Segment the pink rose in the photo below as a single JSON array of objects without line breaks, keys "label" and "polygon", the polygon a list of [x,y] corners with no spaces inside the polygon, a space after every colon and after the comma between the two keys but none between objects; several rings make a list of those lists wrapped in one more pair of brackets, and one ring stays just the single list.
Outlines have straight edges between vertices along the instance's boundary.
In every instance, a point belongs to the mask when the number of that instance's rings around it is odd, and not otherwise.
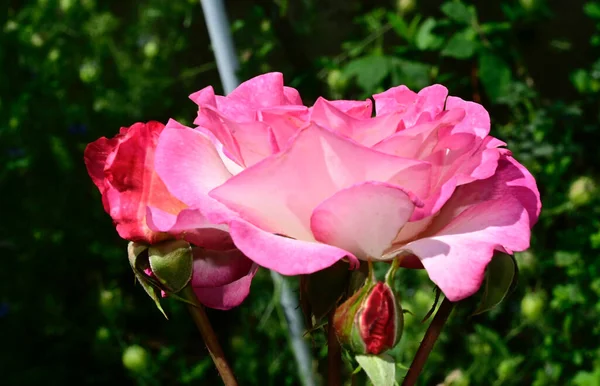
[{"label": "pink rose", "polygon": [[[400,85],[376,96],[376,117],[371,117],[371,101],[327,101],[321,98],[306,112],[288,97],[278,74],[267,74],[247,82],[227,97],[215,97],[211,90],[197,93],[208,97],[196,98],[200,110],[196,130],[170,124],[160,135],[154,166],[171,193],[191,208],[197,209],[206,221],[227,226],[234,243],[244,254],[258,264],[286,275],[308,274],[328,267],[344,258],[355,268],[359,260],[390,260],[399,255],[406,255],[406,265],[425,268],[431,278],[452,302],[470,296],[480,287],[486,267],[495,251],[510,253],[528,248],[531,228],[537,220],[541,206],[535,181],[529,172],[514,159],[501,141],[489,136],[490,122],[487,112],[478,104],[447,96],[447,90],[439,85],[428,87],[417,94]],[[264,111],[277,111],[276,118],[266,122]]]},{"label": "pink rose", "polygon": [[270,73],[249,80],[243,83],[226,97],[215,95],[212,87],[207,87],[191,95],[190,98],[199,106],[198,115],[193,123],[213,134],[223,147],[225,152],[229,158],[242,168],[250,166],[266,157],[276,153],[287,146],[288,141],[306,122],[308,118],[308,109],[303,105],[297,90],[283,86],[283,76],[279,73]]},{"label": "pink rose", "polygon": [[86,148],[84,154],[84,160],[90,176],[102,195],[102,199],[105,211],[111,216],[116,225],[119,235],[123,238],[131,241],[144,242],[151,244],[171,238],[168,234],[152,231],[146,224],[146,206],[160,206],[164,211],[175,214],[188,207],[170,194],[162,181],[155,172],[153,168],[154,154],[159,135],[164,128],[162,123],[152,121],[147,123],[137,123],[128,128],[123,127],[115,137],[110,139],[103,137],[89,144]]},{"label": "pink rose", "polygon": [[154,155],[159,136],[165,126],[160,122],[135,123],[129,128],[122,128],[113,139],[101,138],[87,146],[84,156],[89,175],[100,191],[105,210],[112,218],[121,237],[128,240],[148,244],[152,244],[175,238],[182,238],[195,245],[219,250],[194,248],[194,269],[192,285],[200,301],[210,307],[224,309],[234,307],[243,301],[248,294],[251,280],[256,271],[256,266],[234,247],[229,236],[221,227],[209,224],[205,228],[186,232],[176,228],[165,231],[159,230],[147,215],[155,213],[157,219],[163,224],[178,217],[192,220],[192,225],[200,229],[198,221],[203,221],[203,217],[196,214],[198,210],[188,209],[187,205],[171,195],[154,169]]}]

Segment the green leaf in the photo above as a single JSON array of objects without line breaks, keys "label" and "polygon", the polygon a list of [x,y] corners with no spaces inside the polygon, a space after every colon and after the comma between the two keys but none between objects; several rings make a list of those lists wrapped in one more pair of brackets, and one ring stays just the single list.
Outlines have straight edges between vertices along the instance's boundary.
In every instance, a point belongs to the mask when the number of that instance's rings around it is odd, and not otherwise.
[{"label": "green leaf", "polygon": [[508,94],[510,85],[512,82],[512,73],[510,67],[499,57],[488,51],[484,51],[479,56],[479,77],[487,95],[494,102]]},{"label": "green leaf", "polygon": [[128,258],[132,269],[137,280],[145,291],[155,303],[156,306],[163,315],[168,319],[166,314],[160,303],[161,296],[160,289],[151,284],[151,282],[148,277],[144,273],[144,268],[149,267],[148,256],[145,252],[149,247],[147,245],[139,244],[131,241],[128,245]]},{"label": "green leaf", "polygon": [[349,77],[357,76],[357,85],[366,92],[371,92],[375,90],[389,73],[390,71],[390,60],[388,57],[375,55],[371,55],[353,60],[347,64],[344,70],[345,74]]},{"label": "green leaf", "polygon": [[441,42],[441,38],[437,36],[433,33],[433,30],[437,24],[436,20],[430,17],[425,20],[420,26],[416,34],[415,39],[415,44],[418,49],[421,50],[435,49]]},{"label": "green leaf", "polygon": [[510,291],[517,278],[518,271],[517,266],[513,256],[501,253],[494,255],[486,270],[486,278],[484,292],[481,303],[473,315],[477,315],[492,309],[500,303]]},{"label": "green leaf", "polygon": [[58,165],[65,173],[70,172],[73,168],[73,160],[72,160],[65,142],[61,137],[55,136],[50,136],[50,140],[51,150]]},{"label": "green leaf", "polygon": [[474,19],[475,15],[473,9],[468,7],[460,1],[452,1],[444,3],[441,7],[441,11],[445,14],[451,19],[457,22],[466,24],[470,24]]},{"label": "green leaf", "polygon": [[379,355],[356,355],[356,360],[365,372],[374,386],[392,386],[396,383],[395,378],[396,366],[393,358],[387,354],[381,354]]},{"label": "green leaf", "polygon": [[149,261],[152,272],[163,286],[170,292],[177,293],[186,286],[191,279],[192,275],[193,259],[192,248],[188,242],[181,240],[172,240],[153,245],[148,249]]},{"label": "green leaf", "polygon": [[589,2],[584,5],[584,10],[585,14],[591,18],[600,19],[600,5],[596,2]]},{"label": "green leaf", "polygon": [[588,89],[588,85],[591,83],[591,79],[587,71],[583,69],[576,69],[570,76],[571,80],[577,91],[581,93],[585,93]]},{"label": "green leaf", "polygon": [[477,44],[472,37],[472,31],[466,30],[467,31],[462,31],[455,34],[451,37],[447,44],[441,52],[441,56],[446,56],[453,57],[457,59],[467,59],[473,56]]},{"label": "green leaf", "polygon": [[509,31],[513,28],[513,24],[509,22],[487,22],[489,23],[484,23],[480,25],[481,31],[484,35],[487,34],[499,32]]},{"label": "green leaf", "polygon": [[393,62],[392,80],[394,84],[403,84],[412,89],[420,89],[430,84],[430,80],[431,66],[423,63],[417,62],[394,58]]},{"label": "green leaf", "polygon": [[410,37],[408,33],[408,27],[405,22],[401,16],[393,12],[389,12],[386,16],[387,16],[388,21],[394,30],[398,35],[398,36],[402,37],[407,40],[410,40]]}]

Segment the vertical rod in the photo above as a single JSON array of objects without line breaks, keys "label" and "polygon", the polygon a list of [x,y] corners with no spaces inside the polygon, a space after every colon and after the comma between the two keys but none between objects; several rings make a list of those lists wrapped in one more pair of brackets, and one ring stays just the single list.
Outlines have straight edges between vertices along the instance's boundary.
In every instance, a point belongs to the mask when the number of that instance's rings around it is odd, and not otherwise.
[{"label": "vertical rod", "polygon": [[239,83],[236,73],[238,66],[238,60],[236,54],[224,5],[223,0],[200,0],[203,11],[205,20],[216,59],[218,70],[224,90],[225,94],[228,94],[236,88]]},{"label": "vertical rod", "polygon": [[301,315],[299,311],[299,305],[297,300],[294,296],[287,282],[286,278],[274,271],[270,271],[272,279],[275,284],[280,286],[280,303],[285,315],[288,327],[288,332],[292,349],[298,368],[299,375],[301,379],[301,384],[305,386],[314,386],[315,382],[312,372],[311,357],[310,352],[303,335],[304,329],[304,323]]},{"label": "vertical rod", "polygon": [[[235,89],[239,83],[236,73],[238,66],[238,62],[223,0],[200,0],[209,34],[215,55],[219,74],[226,95]],[[271,276],[275,284],[281,287],[280,303],[286,317],[291,346],[298,368],[300,379],[304,386],[314,386],[315,382],[311,368],[311,358],[309,349],[303,337],[303,320],[298,309],[298,302],[293,295],[284,277],[271,270]]]}]

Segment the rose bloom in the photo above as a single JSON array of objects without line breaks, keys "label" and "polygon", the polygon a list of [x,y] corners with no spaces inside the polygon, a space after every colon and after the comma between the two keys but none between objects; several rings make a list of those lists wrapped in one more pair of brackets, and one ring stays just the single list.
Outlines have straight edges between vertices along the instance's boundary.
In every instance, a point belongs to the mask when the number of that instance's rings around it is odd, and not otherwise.
[{"label": "rose bloom", "polygon": [[196,226],[206,224],[202,216],[169,193],[166,187],[154,170],[154,154],[160,133],[164,130],[164,124],[157,122],[135,123],[129,128],[123,127],[113,139],[101,138],[87,146],[84,156],[89,175],[100,191],[105,211],[111,216],[121,237],[127,240],[147,244],[153,244],[170,239],[181,238],[197,246],[205,248],[193,248],[194,259],[193,274],[191,283],[199,300],[208,307],[226,309],[237,306],[247,297],[252,279],[258,267],[234,247],[225,227],[208,224],[201,229],[184,232],[176,228],[170,229],[169,233],[160,231],[147,217],[150,208],[160,215],[161,222],[171,221],[178,216],[184,219],[192,219],[191,225]]},{"label": "rose bloom", "polygon": [[352,269],[362,260],[389,261],[402,254],[405,266],[425,269],[431,279],[452,302],[473,295],[480,287],[486,267],[496,250],[509,254],[529,248],[530,230],[537,220],[541,205],[535,181],[529,172],[513,158],[503,142],[489,135],[490,117],[481,105],[448,95],[447,89],[440,85],[428,87],[416,93],[403,86],[395,87],[375,96],[375,117],[371,101],[328,101],[321,98],[310,108],[303,107],[297,91],[283,86],[282,74],[273,73],[259,76],[244,83],[226,97],[216,96],[210,86],[190,96],[199,107],[195,130],[170,121],[160,135],[155,156],[155,169],[170,193],[188,207],[196,210],[197,223],[178,217],[155,228],[165,232],[185,228],[194,233],[211,223],[226,226],[236,247],[257,264],[287,275],[307,274],[326,268],[344,258]]}]

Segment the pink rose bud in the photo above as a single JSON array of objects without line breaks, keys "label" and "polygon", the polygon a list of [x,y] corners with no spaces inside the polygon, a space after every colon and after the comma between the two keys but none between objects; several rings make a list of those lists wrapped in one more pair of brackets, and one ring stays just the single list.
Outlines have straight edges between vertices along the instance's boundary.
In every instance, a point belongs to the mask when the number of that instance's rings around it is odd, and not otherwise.
[{"label": "pink rose bud", "polygon": [[[340,343],[346,346],[357,354],[372,354],[377,355],[392,348],[397,344],[401,337],[404,323],[402,309],[395,294],[388,281],[384,282],[374,282],[372,273],[364,286],[337,309],[334,318],[334,327]],[[393,265],[390,271],[395,270]]]}]

